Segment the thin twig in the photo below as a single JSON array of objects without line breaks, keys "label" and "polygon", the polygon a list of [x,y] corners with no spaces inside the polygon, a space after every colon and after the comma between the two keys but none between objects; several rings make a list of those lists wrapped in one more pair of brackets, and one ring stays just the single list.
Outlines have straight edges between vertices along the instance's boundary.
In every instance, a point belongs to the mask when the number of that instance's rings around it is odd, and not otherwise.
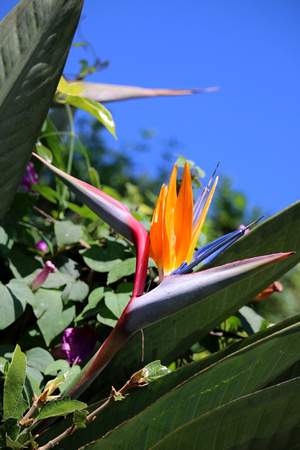
[{"label": "thin twig", "polygon": [[35,206],[33,206],[33,210],[34,209],[46,218],[50,222],[55,223],[57,222],[56,219],[55,219],[51,216],[39,208]]},{"label": "thin twig", "polygon": [[19,425],[21,426],[25,426],[30,420],[32,416],[38,409],[43,407],[45,405],[45,401],[43,395],[43,394],[39,397],[37,397],[34,393],[33,403],[31,407],[22,419],[20,420]]},{"label": "thin twig", "polygon": [[[87,416],[84,422],[85,425],[92,421],[102,412],[109,406],[113,403],[118,400],[118,397],[123,396],[133,387],[140,387],[146,384],[146,380],[144,377],[144,370],[142,369],[133,375],[118,392],[113,386],[112,386],[110,395],[106,401],[98,408]],[[50,441],[45,445],[39,448],[39,450],[49,450],[55,446],[64,439],[75,432],[79,427],[74,424],[54,439]]]}]

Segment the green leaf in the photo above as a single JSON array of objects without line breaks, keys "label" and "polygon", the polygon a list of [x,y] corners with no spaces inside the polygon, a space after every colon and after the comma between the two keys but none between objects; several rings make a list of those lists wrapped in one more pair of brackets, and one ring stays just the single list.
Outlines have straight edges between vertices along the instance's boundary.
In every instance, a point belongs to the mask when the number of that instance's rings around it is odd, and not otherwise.
[{"label": "green leaf", "polygon": [[114,267],[116,263],[120,263],[124,257],[124,245],[117,242],[112,242],[108,241],[106,247],[93,247],[90,249],[80,251],[85,263],[87,264],[89,268],[98,272],[108,272]]},{"label": "green leaf", "polygon": [[71,281],[75,280],[76,279],[80,276],[81,270],[81,266],[75,261],[71,259],[64,256],[61,256],[55,260],[55,264],[56,266],[63,275]]},{"label": "green leaf", "polygon": [[36,146],[35,150],[37,154],[47,161],[47,162],[52,163],[53,157],[51,150],[43,145],[39,140],[36,144]]},{"label": "green leaf", "polygon": [[47,375],[57,376],[57,372],[61,372],[66,373],[68,372],[70,368],[68,362],[65,360],[59,359],[61,360],[57,360],[49,364],[45,370],[44,374]]},{"label": "green leaf", "polygon": [[17,344],[14,352],[12,361],[10,366],[4,383],[3,406],[4,411],[3,416],[4,420],[5,420],[11,417],[15,417],[19,420],[21,419],[25,409],[27,408],[27,402],[24,401],[22,394],[23,389],[25,380],[26,368],[26,357]]},{"label": "green leaf", "polygon": [[46,405],[37,416],[37,420],[39,420],[51,417],[63,416],[72,413],[72,412],[86,408],[87,404],[76,400],[71,400],[67,397],[62,399],[54,401]]},{"label": "green leaf", "polygon": [[17,423],[18,422],[17,418],[8,418],[8,419],[4,421],[2,425],[0,427],[0,444],[3,449],[6,445],[6,439],[8,435],[12,440],[15,440],[19,434],[20,428]]},{"label": "green leaf", "polygon": [[[36,379],[35,380],[39,387],[43,381],[43,376],[41,372],[37,369],[33,367],[29,366],[27,366],[26,372],[26,376]],[[28,399],[30,402],[32,401],[32,397]]]},{"label": "green leaf", "polygon": [[104,297],[104,287],[101,287],[94,289],[90,294],[88,298],[88,303],[79,315],[77,316],[76,321],[78,321],[91,316],[91,315],[95,316],[99,311],[100,307],[99,309],[99,303]]},{"label": "green leaf", "polygon": [[103,124],[116,139],[115,128],[115,124],[112,116],[110,112],[102,105],[94,101],[87,98],[77,96],[69,96],[63,101],[75,107],[79,108],[87,112],[93,116]]},{"label": "green leaf", "polygon": [[[33,399],[34,393],[38,396],[42,394],[41,393],[40,385],[43,380],[43,376],[41,376],[41,380],[39,380],[36,376],[32,376],[32,375],[28,370],[28,366],[27,368],[25,382],[25,390],[26,398],[29,404],[31,404]],[[37,373],[38,372],[40,375],[42,374],[35,369]],[[29,367],[30,371],[33,369]]]},{"label": "green leaf", "polygon": [[73,96],[77,96],[83,92],[84,90],[84,88],[75,82],[69,84],[63,76],[61,76],[59,83],[57,87],[57,90],[63,94]]},{"label": "green leaf", "polygon": [[55,204],[57,204],[60,197],[58,193],[54,190],[48,186],[38,184],[35,188],[35,190],[47,200],[52,203]]},{"label": "green leaf", "polygon": [[144,368],[147,372],[147,379],[148,381],[152,381],[165,375],[171,372],[170,371],[167,367],[166,367],[162,365],[160,360],[158,360],[150,363],[145,366]]},{"label": "green leaf", "polygon": [[23,444],[21,444],[13,440],[8,436],[6,438],[6,445],[10,448],[20,448],[18,449],[24,448]]},{"label": "green leaf", "polygon": [[109,271],[107,279],[107,284],[110,284],[126,276],[134,274],[136,270],[136,259],[134,256],[133,258],[129,258],[114,265],[110,271]]},{"label": "green leaf", "polygon": [[27,359],[27,365],[38,370],[43,373],[44,373],[46,369],[49,365],[50,364],[54,362],[54,360],[52,356],[49,352],[44,349],[39,347],[36,347],[31,349],[26,353]]},{"label": "green leaf", "polygon": [[1,355],[0,358],[0,372],[4,374],[6,371],[8,367],[8,361],[7,359],[2,357]]},{"label": "green leaf", "polygon": [[38,319],[37,323],[47,345],[49,345],[53,339],[65,330],[71,322],[75,315],[75,307],[72,306],[64,310],[61,297],[61,292],[57,291],[40,288],[36,293],[38,308],[33,311]]},{"label": "green leaf", "polygon": [[112,292],[106,292],[104,302],[105,300],[105,304],[109,310],[113,313],[115,317],[120,318],[125,308],[130,300],[130,295],[125,293],[116,294]]},{"label": "green leaf", "polygon": [[33,307],[35,304],[35,298],[28,286],[24,282],[20,280],[13,279],[5,286],[0,282],[0,300],[1,304],[0,325],[0,330],[5,328],[11,324],[22,315],[25,309],[26,303],[30,303]]},{"label": "green leaf", "polygon": [[249,335],[257,332],[266,327],[267,321],[261,316],[252,308],[248,306],[243,306],[236,314],[237,316],[240,320],[243,328],[246,332]]},{"label": "green leaf", "polygon": [[[119,406],[117,417],[115,412],[106,411],[106,424],[98,425],[97,434],[103,436],[109,429],[113,429],[120,423],[125,422],[105,437],[101,445],[98,441],[99,448],[103,445],[105,449],[116,448],[123,442],[123,448],[149,448],[175,430],[219,407],[265,387],[279,374],[299,361],[300,329],[300,315],[297,321],[292,319],[239,342],[212,356],[183,367],[176,371],[169,374],[142,390],[132,391],[126,402],[126,407]],[[96,439],[96,429],[91,426],[89,439]],[[126,444],[124,447],[124,435],[126,435]],[[190,448],[203,448],[196,446]]]},{"label": "green leaf", "polygon": [[85,282],[78,280],[80,281],[76,281],[67,284],[62,293],[62,298],[64,302],[65,303],[66,303],[70,300],[75,301],[83,301],[87,296],[89,292],[89,287]]},{"label": "green leaf", "polygon": [[0,253],[2,253],[2,255],[6,255],[8,251],[12,248],[13,244],[13,239],[11,239],[2,226],[1,228],[0,226]]},{"label": "green leaf", "polygon": [[63,69],[78,21],[83,3],[81,0],[49,0],[45,2],[37,2],[33,0],[22,0],[3,20],[0,25],[0,49],[2,56],[2,70],[0,70],[0,121],[1,125],[0,152],[0,191],[7,193],[0,198],[0,219],[4,216],[11,202],[20,182],[41,128],[45,119]]},{"label": "green leaf", "polygon": [[98,216],[89,208],[85,205],[80,206],[76,204],[71,202],[67,202],[67,205],[70,210],[78,214],[83,217],[88,219],[93,222],[99,222],[100,220]]},{"label": "green leaf", "polygon": [[101,185],[99,175],[95,168],[93,167],[89,167],[88,170],[90,180],[91,184],[99,189],[101,189]]},{"label": "green leaf", "polygon": [[83,231],[82,226],[78,225],[75,224],[70,221],[56,221],[54,227],[58,246],[63,247],[69,245],[73,243],[78,243],[78,242],[83,236]]},{"label": "green leaf", "polygon": [[116,324],[118,319],[116,317],[104,304],[101,304],[99,313],[97,315],[97,320],[101,323],[105,325],[109,326],[113,328]]},{"label": "green leaf", "polygon": [[16,278],[24,278],[32,273],[33,271],[39,269],[40,271],[42,267],[40,261],[38,261],[18,247],[15,244],[8,254],[7,257],[9,261],[9,267],[12,272]]},{"label": "green leaf", "polygon": [[[300,424],[299,417],[299,407],[300,395],[295,393],[300,393],[300,377],[274,387],[248,395],[214,410],[192,421],[168,435],[151,448],[159,450],[190,448],[201,448],[201,450],[210,450],[214,448],[224,450],[233,448],[248,449],[256,448],[277,450],[297,448],[299,443]],[[97,448],[96,444],[88,448]]]},{"label": "green leaf", "polygon": [[75,411],[73,415],[73,421],[74,425],[78,427],[79,428],[86,428],[86,426],[84,423],[88,414],[88,411],[84,410],[82,411]]},{"label": "green leaf", "polygon": [[66,388],[72,381],[80,372],[81,371],[81,367],[78,365],[74,365],[70,367],[70,368],[67,372],[63,373],[58,373],[59,377],[64,377],[65,379],[65,380],[59,387],[60,392],[64,392]]}]

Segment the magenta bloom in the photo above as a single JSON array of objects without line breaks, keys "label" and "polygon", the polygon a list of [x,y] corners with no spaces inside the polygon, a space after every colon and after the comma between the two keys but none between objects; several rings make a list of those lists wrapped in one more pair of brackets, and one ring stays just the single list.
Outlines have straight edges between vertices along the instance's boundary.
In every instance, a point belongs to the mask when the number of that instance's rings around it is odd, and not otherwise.
[{"label": "magenta bloom", "polygon": [[38,244],[35,244],[34,248],[44,253],[46,253],[48,249],[48,246],[46,242],[42,240],[41,240],[36,243]]},{"label": "magenta bloom", "polygon": [[31,290],[34,291],[36,290],[44,284],[47,278],[50,273],[54,273],[56,272],[56,268],[54,264],[50,261],[46,261],[45,265],[42,270],[38,273],[32,282],[31,286]]},{"label": "magenta bloom", "polygon": [[23,188],[28,191],[32,191],[32,184],[37,185],[38,183],[38,174],[35,172],[33,163],[31,162],[29,162],[26,169],[27,173],[25,172],[20,183]]},{"label": "magenta bloom", "polygon": [[78,364],[90,353],[92,352],[98,339],[98,336],[92,328],[88,326],[85,326],[81,328],[67,328],[64,333],[62,339],[62,343],[60,349],[66,360],[72,365],[75,361]]}]

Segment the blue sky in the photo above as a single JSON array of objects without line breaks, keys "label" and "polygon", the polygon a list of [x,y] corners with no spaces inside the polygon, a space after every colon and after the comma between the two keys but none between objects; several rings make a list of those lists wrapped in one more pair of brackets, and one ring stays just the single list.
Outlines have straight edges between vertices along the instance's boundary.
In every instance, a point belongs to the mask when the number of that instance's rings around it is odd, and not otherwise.
[{"label": "blue sky", "polygon": [[[271,0],[217,1],[199,0],[142,2],[137,0],[96,1],[86,0],[80,26],[82,38],[77,35],[75,41],[87,40],[93,44],[97,56],[103,61],[109,60],[109,67],[90,77],[88,81],[161,88],[200,88],[220,85],[221,91],[191,96],[133,100],[120,103],[107,104],[115,119],[118,142],[107,133],[107,142],[113,148],[123,149],[126,145],[138,141],[141,129],[154,129],[156,134],[151,152],[137,155],[137,170],[156,169],[165,140],[174,139],[179,143],[174,151],[194,161],[210,175],[217,162],[221,159],[220,174],[231,175],[234,188],[245,193],[251,205],[261,206],[266,215],[277,212],[299,199],[300,89],[300,59],[299,55],[300,33],[300,2]],[[76,72],[80,57],[93,62],[92,54],[73,48],[65,72]],[[1,19],[17,1],[2,0],[0,10]],[[170,167],[176,159],[175,154]]]}]

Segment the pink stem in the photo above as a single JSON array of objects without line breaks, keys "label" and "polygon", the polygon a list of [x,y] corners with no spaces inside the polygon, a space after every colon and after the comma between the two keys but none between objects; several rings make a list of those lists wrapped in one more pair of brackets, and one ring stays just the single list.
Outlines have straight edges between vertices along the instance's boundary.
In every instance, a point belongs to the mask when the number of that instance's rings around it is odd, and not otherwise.
[{"label": "pink stem", "polygon": [[76,377],[72,383],[66,389],[65,395],[69,395],[73,398],[77,398],[92,382],[106,366],[119,350],[132,335],[127,333],[124,326],[124,322],[121,317],[115,327],[110,334],[93,358],[86,367],[86,370],[84,374],[80,373],[80,380]]}]

